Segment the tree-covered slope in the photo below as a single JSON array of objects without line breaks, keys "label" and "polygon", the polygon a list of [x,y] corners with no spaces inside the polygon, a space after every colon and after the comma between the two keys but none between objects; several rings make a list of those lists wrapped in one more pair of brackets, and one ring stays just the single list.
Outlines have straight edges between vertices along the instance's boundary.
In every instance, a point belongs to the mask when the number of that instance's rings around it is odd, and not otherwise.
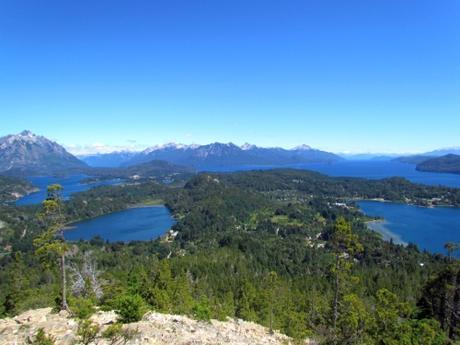
[{"label": "tree-covered slope", "polygon": [[[162,199],[170,209],[177,221],[171,232],[157,241],[124,243],[105,243],[100,239],[71,244],[67,257],[69,268],[69,300],[71,308],[78,310],[84,305],[97,305],[109,309],[123,308],[126,302],[163,312],[186,314],[198,318],[217,318],[236,317],[270,326],[296,338],[313,337],[325,344],[448,344],[438,310],[425,307],[435,293],[448,295],[429,282],[455,263],[444,257],[419,251],[413,244],[405,247],[385,241],[365,227],[366,217],[352,204],[355,197],[380,197],[403,200],[407,197],[425,199],[437,193],[455,195],[453,190],[418,186],[401,179],[375,180],[330,178],[316,173],[293,170],[275,170],[226,174],[200,174],[192,178],[183,186],[167,186],[152,182],[130,185],[102,187],[74,195],[65,205],[65,217],[69,221],[107,213],[145,201]],[[15,231],[10,254],[0,257],[0,313],[11,316],[27,308],[54,305],[60,289],[58,267],[54,265],[43,266],[35,255],[32,240],[47,227],[36,219],[37,209],[11,207],[0,214]],[[85,267],[96,267],[96,282],[88,278],[87,283],[78,285],[75,273]],[[28,230],[23,237],[21,231],[26,225]]]},{"label": "tree-covered slope", "polygon": [[14,201],[23,196],[33,191],[34,191],[34,187],[30,183],[25,180],[15,178],[11,177],[1,176],[0,174],[0,203]]},{"label": "tree-covered slope", "polygon": [[460,155],[450,154],[447,155],[426,160],[416,165],[417,170],[422,171],[440,172],[449,173],[456,173],[460,174]]}]

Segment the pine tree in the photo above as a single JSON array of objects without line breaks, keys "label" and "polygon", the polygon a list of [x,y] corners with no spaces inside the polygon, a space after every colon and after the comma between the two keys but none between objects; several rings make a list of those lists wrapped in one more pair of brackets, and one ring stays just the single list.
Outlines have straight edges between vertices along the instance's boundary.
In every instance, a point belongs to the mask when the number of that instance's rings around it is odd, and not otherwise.
[{"label": "pine tree", "polygon": [[359,243],[357,235],[353,234],[351,226],[343,217],[337,219],[334,227],[334,231],[332,235],[331,242],[335,258],[334,266],[332,270],[334,277],[334,296],[332,305],[333,311],[333,316],[332,324],[333,330],[335,333],[339,312],[339,300],[341,293],[343,282],[349,278],[355,255],[363,250],[363,246]]},{"label": "pine tree", "polygon": [[42,210],[39,215],[39,217],[47,229],[34,240],[34,245],[36,248],[35,254],[47,262],[52,262],[57,259],[59,263],[61,286],[61,297],[60,306],[61,310],[65,310],[70,311],[67,302],[67,297],[66,264],[65,262],[68,246],[64,239],[64,220],[62,194],[63,187],[58,184],[54,184],[47,187],[47,197],[42,204]]}]

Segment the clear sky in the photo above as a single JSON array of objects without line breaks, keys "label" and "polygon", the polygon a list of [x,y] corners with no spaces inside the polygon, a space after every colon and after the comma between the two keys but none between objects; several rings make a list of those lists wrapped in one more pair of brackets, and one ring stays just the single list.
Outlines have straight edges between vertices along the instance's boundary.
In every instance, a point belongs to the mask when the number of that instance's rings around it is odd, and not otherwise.
[{"label": "clear sky", "polygon": [[70,1],[0,0],[0,136],[28,129],[68,145],[144,146],[172,141],[203,144],[215,141],[289,147],[304,143],[318,148],[340,152],[415,152],[460,145],[460,0],[310,0],[294,1],[221,0],[147,1],[87,0]]}]

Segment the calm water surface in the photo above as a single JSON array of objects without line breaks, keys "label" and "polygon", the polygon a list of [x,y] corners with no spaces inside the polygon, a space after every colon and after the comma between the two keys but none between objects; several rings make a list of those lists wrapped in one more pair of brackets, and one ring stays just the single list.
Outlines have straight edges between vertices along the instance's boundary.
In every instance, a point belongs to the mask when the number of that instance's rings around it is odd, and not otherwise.
[{"label": "calm water surface", "polygon": [[63,198],[68,199],[71,194],[85,191],[98,186],[107,185],[113,185],[121,183],[122,179],[114,179],[88,183],[81,183],[82,180],[90,177],[86,175],[72,175],[74,176],[62,177],[45,176],[33,177],[29,177],[28,180],[36,187],[40,189],[38,192],[32,193],[16,201],[16,205],[28,205],[41,203],[46,197],[46,191],[48,185],[57,183],[62,185],[64,189],[63,192]]},{"label": "calm water surface", "polygon": [[66,230],[64,234],[65,239],[70,241],[89,240],[98,235],[109,242],[124,241],[122,242],[135,241],[146,241],[158,238],[174,225],[175,222],[167,208],[163,206],[155,206],[153,207],[145,207],[133,208],[83,221],[72,224],[70,229]]},{"label": "calm water surface", "polygon": [[406,244],[410,242],[417,244],[419,248],[427,250],[434,253],[445,253],[444,244],[449,241],[460,242],[460,208],[439,207],[433,208],[429,208],[395,203],[372,201],[359,201],[358,205],[365,214],[371,216],[382,217],[386,220],[382,223],[375,223],[369,224],[372,229],[379,232],[387,239],[392,238],[396,242]]}]

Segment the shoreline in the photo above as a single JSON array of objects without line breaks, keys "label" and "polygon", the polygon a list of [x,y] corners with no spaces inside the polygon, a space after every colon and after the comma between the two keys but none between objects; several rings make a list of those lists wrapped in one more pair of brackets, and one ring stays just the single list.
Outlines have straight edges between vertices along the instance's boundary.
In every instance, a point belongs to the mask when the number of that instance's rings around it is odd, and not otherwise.
[{"label": "shoreline", "polygon": [[159,208],[163,207],[165,208],[170,212],[172,219],[176,220],[175,219],[171,211],[164,203],[152,204],[144,203],[146,204],[139,203],[137,204],[129,205],[123,209],[117,210],[107,213],[95,216],[96,217],[85,218],[71,221],[71,222],[65,224],[63,228],[64,231],[69,230],[70,230],[76,227],[74,224],[81,222],[90,221],[94,219],[112,214],[119,212],[121,212],[133,209],[144,208]]},{"label": "shoreline", "polygon": [[365,223],[368,229],[382,235],[382,239],[388,242],[393,239],[393,243],[398,244],[405,246],[408,244],[401,238],[401,236],[391,231],[387,226],[389,223],[384,219],[378,219],[374,220],[366,221]]},{"label": "shoreline", "polygon": [[363,198],[353,198],[349,200],[351,200],[354,202],[358,202],[362,201],[366,202],[367,201],[378,202],[387,203],[391,203],[403,205],[412,206],[423,208],[433,209],[434,208],[455,208],[460,209],[460,206],[452,205],[453,204],[435,205],[428,205],[428,206],[415,203],[404,202],[400,201],[394,201],[381,198],[367,198],[369,199]]}]

